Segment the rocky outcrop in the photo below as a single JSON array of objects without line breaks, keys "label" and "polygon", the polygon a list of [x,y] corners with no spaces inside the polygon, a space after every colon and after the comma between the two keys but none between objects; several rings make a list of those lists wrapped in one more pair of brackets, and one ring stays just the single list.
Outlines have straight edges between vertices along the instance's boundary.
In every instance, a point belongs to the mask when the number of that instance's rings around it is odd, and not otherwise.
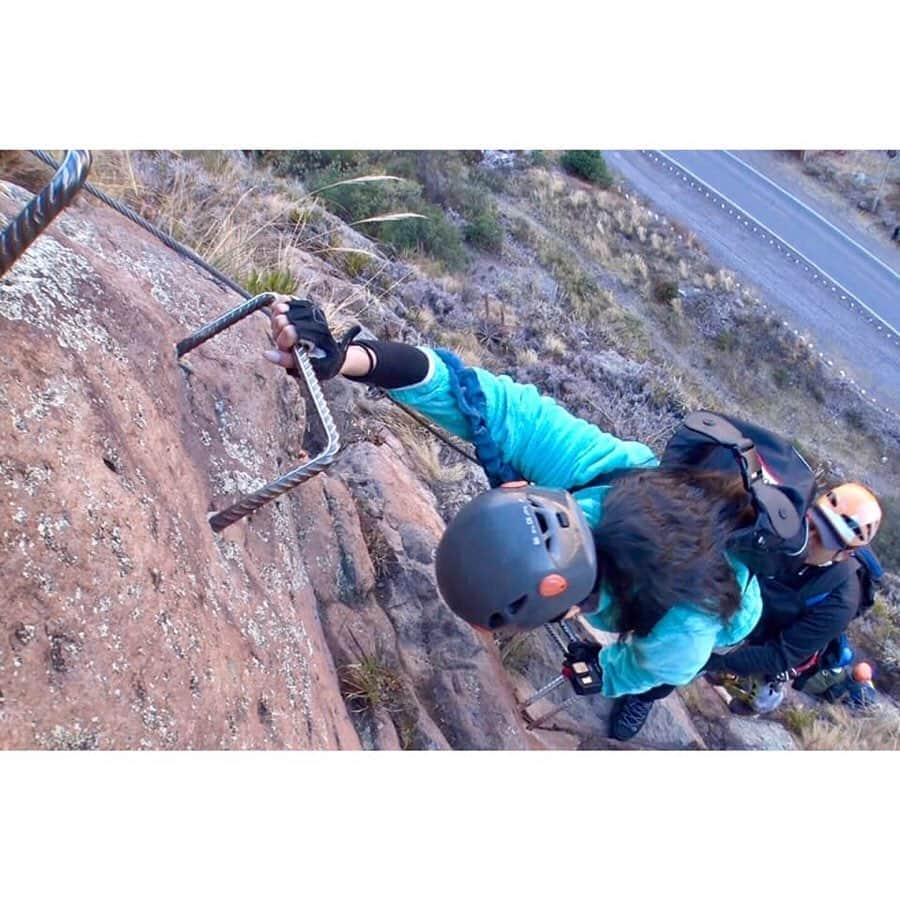
[{"label": "rocky outcrop", "polygon": [[[206,515],[288,467],[301,455],[306,422],[296,385],[259,359],[267,344],[261,315],[241,323],[176,363],[174,342],[235,304],[238,299],[114,212],[82,198],[55,222],[0,283],[0,329],[6,349],[0,379],[0,503],[3,509],[0,628],[0,746],[7,748],[523,748],[539,745],[525,731],[492,641],[482,639],[444,608],[436,593],[431,556],[444,525],[433,493],[407,468],[401,443],[388,432],[373,443],[352,426],[352,409],[361,391],[345,385],[328,386],[347,446],[338,465],[217,536],[209,529]],[[0,182],[0,224],[15,214],[30,195],[16,186]]]},{"label": "rocky outcrop", "polygon": [[[3,511],[0,623],[0,746],[114,748],[359,747],[338,688],[334,666],[317,615],[306,562],[295,553],[298,516],[311,485],[217,537],[206,524],[206,514],[297,456],[303,420],[283,378],[275,381],[260,358],[263,323],[243,323],[190,356],[191,369],[176,365],[173,343],[204,321],[236,304],[232,296],[120,216],[79,199],[29,250],[0,283],[2,449],[0,495]],[[21,190],[2,186],[0,215],[9,219],[28,196]]]}]

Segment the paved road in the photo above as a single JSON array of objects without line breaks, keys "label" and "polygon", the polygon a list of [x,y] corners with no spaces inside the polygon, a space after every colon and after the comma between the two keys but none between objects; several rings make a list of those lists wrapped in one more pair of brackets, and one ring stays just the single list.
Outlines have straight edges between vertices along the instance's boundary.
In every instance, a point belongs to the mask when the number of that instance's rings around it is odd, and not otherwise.
[{"label": "paved road", "polygon": [[887,262],[867,250],[847,234],[760,173],[737,154],[726,151],[665,151],[667,155],[761,223],[798,251],[849,293],[853,294],[900,337],[900,277]]},{"label": "paved road", "polygon": [[[846,377],[876,399],[878,406],[900,412],[900,281],[891,264],[869,248],[858,246],[823,220],[725,151],[670,151],[671,162],[656,153],[612,151],[605,154],[610,166],[626,180],[627,187],[643,195],[659,210],[697,233],[716,263],[735,271],[792,327],[814,342],[817,350],[833,361],[835,372],[846,371]],[[810,259],[810,265],[732,207],[735,203]],[[729,202],[724,209],[713,190],[707,194],[700,181],[721,192]],[[817,271],[816,265],[847,290],[843,291]],[[853,294],[872,312],[854,302]],[[687,167],[694,178],[677,167]]]}]

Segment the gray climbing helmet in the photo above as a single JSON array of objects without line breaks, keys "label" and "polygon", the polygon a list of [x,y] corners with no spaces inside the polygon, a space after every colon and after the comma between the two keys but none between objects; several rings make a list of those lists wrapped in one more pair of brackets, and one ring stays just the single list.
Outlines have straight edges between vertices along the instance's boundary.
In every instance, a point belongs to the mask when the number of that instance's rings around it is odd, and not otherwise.
[{"label": "gray climbing helmet", "polygon": [[449,524],[437,548],[435,564],[440,593],[450,609],[473,626],[507,634],[536,628],[564,614],[571,606],[582,603],[593,591],[597,569],[596,555],[592,533],[574,497],[566,491],[514,482],[481,494],[466,505]]}]

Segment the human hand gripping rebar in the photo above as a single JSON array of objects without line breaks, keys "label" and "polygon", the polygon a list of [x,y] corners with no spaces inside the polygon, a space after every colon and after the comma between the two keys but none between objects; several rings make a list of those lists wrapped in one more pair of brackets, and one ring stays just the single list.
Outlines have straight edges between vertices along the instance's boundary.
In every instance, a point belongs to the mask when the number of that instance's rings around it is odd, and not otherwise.
[{"label": "human hand gripping rebar", "polygon": [[[337,429],[305,350],[296,344],[292,349],[296,369],[305,383],[326,435],[326,446],[313,458],[221,511],[209,515],[210,526],[217,532],[236,522],[330,466],[341,448]],[[264,293],[251,298],[244,303],[209,323],[176,345],[177,354],[180,358],[215,335],[256,311],[263,310],[278,298],[275,293]]]}]

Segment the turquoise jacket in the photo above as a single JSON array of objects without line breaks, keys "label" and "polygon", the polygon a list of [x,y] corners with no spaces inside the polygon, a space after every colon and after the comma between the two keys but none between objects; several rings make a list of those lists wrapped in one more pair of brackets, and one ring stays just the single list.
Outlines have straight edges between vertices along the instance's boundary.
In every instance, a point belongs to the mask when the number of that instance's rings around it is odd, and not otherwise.
[{"label": "turquoise jacket", "polygon": [[[536,388],[476,368],[477,377],[487,399],[487,424],[504,457],[526,480],[545,486],[565,489],[586,483],[601,473],[621,467],[650,467],[659,465],[651,450],[643,443],[621,440],[568,413],[553,400],[540,395]],[[690,603],[681,603],[667,611],[647,636],[631,635],[602,649],[600,659],[604,673],[603,694],[611,697],[642,692],[661,684],[686,685],[697,675],[712,651],[738,643],[749,634],[761,616],[761,599],[757,581],[743,564],[729,558],[741,591],[741,607],[726,624],[718,617]],[[425,379],[417,384],[390,391],[391,395],[465,440],[470,438],[467,422],[458,409],[450,389],[447,367],[436,354],[423,347],[431,365]],[[602,519],[603,501],[608,485],[581,490],[574,494],[590,525],[595,528]],[[598,609],[585,618],[597,629],[614,631],[614,599],[601,587]]]}]

